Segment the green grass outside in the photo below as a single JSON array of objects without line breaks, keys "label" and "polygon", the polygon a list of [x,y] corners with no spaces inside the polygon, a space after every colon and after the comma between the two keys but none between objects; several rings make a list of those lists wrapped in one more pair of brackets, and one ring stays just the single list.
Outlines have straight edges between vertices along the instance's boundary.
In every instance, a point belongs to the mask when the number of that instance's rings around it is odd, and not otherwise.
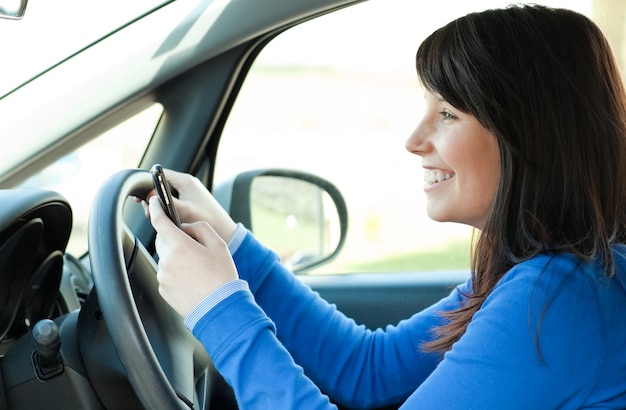
[{"label": "green grass outside", "polygon": [[[357,273],[372,272],[438,271],[447,270],[468,270],[470,266],[470,248],[471,238],[451,241],[437,248],[425,249],[403,253],[387,254],[372,260],[346,261],[341,258],[315,269],[315,273],[336,272]],[[303,223],[299,224],[298,229],[293,230],[285,228],[284,216],[256,208],[254,215],[255,234],[267,245],[278,252],[290,254],[292,250],[316,249],[314,245],[317,241],[316,227]]]},{"label": "green grass outside", "polygon": [[452,241],[443,246],[434,249],[422,250],[418,251],[385,255],[381,258],[370,260],[364,260],[356,262],[334,261],[327,265],[324,265],[311,272],[320,274],[344,272],[349,273],[394,272],[434,271],[455,270],[470,270],[470,239],[463,240]]}]

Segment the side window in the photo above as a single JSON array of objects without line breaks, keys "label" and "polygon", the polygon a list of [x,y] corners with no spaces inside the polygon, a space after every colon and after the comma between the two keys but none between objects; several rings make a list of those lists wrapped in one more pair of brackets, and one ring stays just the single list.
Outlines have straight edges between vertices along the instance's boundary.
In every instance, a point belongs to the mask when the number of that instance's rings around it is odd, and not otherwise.
[{"label": "side window", "polygon": [[87,251],[87,221],[93,198],[103,182],[115,172],[123,169],[137,167],[154,132],[162,113],[161,104],[154,104],[132,117],[103,133],[50,165],[21,184],[21,188],[39,188],[54,190],[65,196],[72,205],[73,215],[73,227],[67,250],[72,255],[81,256]]},{"label": "side window", "polygon": [[[405,150],[404,143],[421,118],[423,99],[414,68],[415,53],[422,40],[435,29],[457,17],[472,11],[505,6],[503,1],[479,0],[475,2],[452,1],[453,7],[431,8],[413,0],[398,0],[392,3],[382,0],[370,0],[304,23],[281,34],[265,47],[256,60],[243,86],[222,136],[216,167],[216,183],[248,169],[271,167],[298,169],[318,175],[334,183],[346,198],[349,216],[349,232],[343,251],[332,262],[315,269],[314,273],[341,273],[396,271],[468,270],[470,263],[471,229],[465,225],[432,222],[426,215],[421,159]],[[586,3],[572,1],[566,7],[586,7]]]},{"label": "side window", "polygon": [[414,55],[421,39],[430,29],[423,27],[424,35],[416,33],[414,22],[407,17],[401,6],[415,8],[412,1],[400,1],[389,7],[387,2],[374,0],[360,4],[302,24],[281,34],[262,51],[251,69],[222,136],[216,167],[216,182],[251,168],[275,167],[296,169],[319,175],[336,185],[346,199],[349,217],[348,237],[340,256],[313,271],[334,273],[468,269],[471,231],[466,226],[434,223],[426,215],[422,186],[423,174],[419,158],[405,151],[404,143],[420,118],[422,94],[414,70]]}]

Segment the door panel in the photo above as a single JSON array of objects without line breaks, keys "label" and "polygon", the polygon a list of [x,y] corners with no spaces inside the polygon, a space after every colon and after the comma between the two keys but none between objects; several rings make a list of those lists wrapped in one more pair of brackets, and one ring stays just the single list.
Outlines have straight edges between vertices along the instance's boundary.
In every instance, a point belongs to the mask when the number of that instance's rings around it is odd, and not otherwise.
[{"label": "door panel", "polygon": [[338,309],[349,317],[371,329],[384,328],[388,325],[394,325],[436,302],[449,294],[453,287],[465,281],[469,277],[469,272],[463,271],[452,271],[450,272],[437,272],[361,274],[337,275],[315,275],[301,276],[302,281],[310,286],[329,302],[336,304]]}]

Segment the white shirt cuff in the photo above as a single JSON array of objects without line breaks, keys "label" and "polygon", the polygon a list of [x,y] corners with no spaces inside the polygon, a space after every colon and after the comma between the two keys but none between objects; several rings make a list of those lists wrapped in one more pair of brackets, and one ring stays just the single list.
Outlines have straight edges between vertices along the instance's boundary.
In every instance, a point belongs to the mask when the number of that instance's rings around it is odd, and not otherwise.
[{"label": "white shirt cuff", "polygon": [[244,290],[249,290],[248,284],[245,280],[237,279],[226,283],[204,298],[197,306],[192,309],[184,320],[184,324],[189,330],[193,330],[198,321],[212,309],[221,302],[236,292]]},{"label": "white shirt cuff", "polygon": [[232,255],[235,253],[243,241],[246,235],[247,231],[243,224],[239,223],[238,222],[236,230],[231,239],[228,243],[228,247],[231,254]]}]

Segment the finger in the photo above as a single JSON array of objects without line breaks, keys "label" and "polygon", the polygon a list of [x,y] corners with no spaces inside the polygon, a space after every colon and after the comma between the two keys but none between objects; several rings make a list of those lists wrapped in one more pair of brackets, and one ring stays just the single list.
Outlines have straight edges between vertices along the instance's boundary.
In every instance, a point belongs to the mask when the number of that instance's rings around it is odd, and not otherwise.
[{"label": "finger", "polygon": [[185,173],[178,172],[171,169],[164,169],[164,173],[166,178],[170,184],[175,190],[180,191],[180,189],[184,184],[184,182],[187,176]]},{"label": "finger", "polygon": [[156,194],[154,189],[152,189],[144,196],[140,196],[134,195],[133,198],[135,202],[139,203],[144,201],[147,202],[151,196],[155,195]]},{"label": "finger", "polygon": [[159,233],[168,237],[171,235],[178,235],[182,233],[182,232],[169,218],[166,214],[161,205],[159,198],[154,196],[149,199],[148,209],[150,216],[150,220],[155,230]]},{"label": "finger", "polygon": [[166,178],[170,181],[174,180],[179,181],[179,182],[185,178],[187,174],[168,168],[165,168],[164,171]]},{"label": "finger", "polygon": [[226,245],[226,243],[210,224],[204,221],[200,221],[190,224],[184,224],[182,228],[185,233],[193,238],[200,244],[204,246],[209,248],[222,245]]},{"label": "finger", "polygon": [[189,193],[189,185],[190,175],[188,174],[165,168],[164,171],[166,177],[173,191],[173,196],[172,200],[182,221],[190,217],[190,206],[188,202],[185,198]]},{"label": "finger", "polygon": [[144,211],[144,213],[147,219],[149,219],[151,218],[150,215],[148,203],[145,201],[141,201],[141,205]]},{"label": "finger", "polygon": [[207,246],[213,243],[219,237],[213,228],[207,223],[203,221],[188,224],[184,224],[182,228],[185,233],[193,238],[202,245]]}]

